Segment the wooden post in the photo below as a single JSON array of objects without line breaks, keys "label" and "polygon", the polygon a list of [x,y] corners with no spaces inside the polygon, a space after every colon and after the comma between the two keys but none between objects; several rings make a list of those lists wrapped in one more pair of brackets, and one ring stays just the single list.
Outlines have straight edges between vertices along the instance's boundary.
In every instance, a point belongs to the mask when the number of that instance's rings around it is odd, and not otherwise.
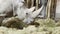
[{"label": "wooden post", "polygon": [[30,1],[32,2],[31,6],[32,8],[34,4],[34,0]]},{"label": "wooden post", "polygon": [[39,4],[38,0],[36,0],[36,11],[38,8],[38,4]]},{"label": "wooden post", "polygon": [[27,0],[27,8],[28,6],[28,1],[30,0]]},{"label": "wooden post", "polygon": [[50,18],[50,12],[51,4],[51,0],[48,0],[47,7],[47,18]]},{"label": "wooden post", "polygon": [[51,13],[50,18],[54,19],[55,18],[56,6],[56,0],[52,0],[51,9]]},{"label": "wooden post", "polygon": [[54,19],[55,18],[55,14],[56,6],[56,0],[48,0],[47,9],[47,18],[51,18]]}]

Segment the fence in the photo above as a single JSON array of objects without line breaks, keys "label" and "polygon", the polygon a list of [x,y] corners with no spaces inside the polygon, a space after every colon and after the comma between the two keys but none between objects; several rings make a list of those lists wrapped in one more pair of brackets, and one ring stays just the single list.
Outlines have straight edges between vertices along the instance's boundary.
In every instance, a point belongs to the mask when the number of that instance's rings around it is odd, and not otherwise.
[{"label": "fence", "polygon": [[[56,0],[47,0],[48,2],[47,2],[47,6],[46,6],[46,16],[47,16],[47,18],[53,18],[54,19],[55,18],[55,10],[56,10]],[[41,3],[39,2],[43,0],[26,0],[27,7],[29,8],[35,6],[37,11],[38,8],[40,8]],[[44,0],[43,1],[44,1]]]},{"label": "fence", "polygon": [[36,8],[37,10],[40,3],[40,0],[25,0],[28,8],[35,6],[36,6]]}]

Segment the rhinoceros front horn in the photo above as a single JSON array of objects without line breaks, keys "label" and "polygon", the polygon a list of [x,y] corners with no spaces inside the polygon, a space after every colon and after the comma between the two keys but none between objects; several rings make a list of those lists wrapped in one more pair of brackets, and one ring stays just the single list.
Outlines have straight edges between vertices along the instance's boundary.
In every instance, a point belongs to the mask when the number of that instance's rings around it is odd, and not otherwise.
[{"label": "rhinoceros front horn", "polygon": [[31,14],[31,17],[34,18],[38,15],[39,15],[39,14],[43,8],[44,6],[43,4],[42,7],[35,11]]}]

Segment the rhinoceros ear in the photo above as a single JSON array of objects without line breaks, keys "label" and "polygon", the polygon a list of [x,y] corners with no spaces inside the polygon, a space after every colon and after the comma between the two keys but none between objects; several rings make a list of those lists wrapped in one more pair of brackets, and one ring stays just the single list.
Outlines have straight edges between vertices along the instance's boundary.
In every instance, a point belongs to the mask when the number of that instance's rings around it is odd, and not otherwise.
[{"label": "rhinoceros ear", "polygon": [[28,9],[28,12],[33,12],[35,8],[36,7],[30,7],[32,8]]},{"label": "rhinoceros ear", "polygon": [[34,18],[38,15],[39,15],[39,14],[43,8],[44,6],[43,4],[42,7],[39,9],[35,11],[31,14],[31,17]]}]

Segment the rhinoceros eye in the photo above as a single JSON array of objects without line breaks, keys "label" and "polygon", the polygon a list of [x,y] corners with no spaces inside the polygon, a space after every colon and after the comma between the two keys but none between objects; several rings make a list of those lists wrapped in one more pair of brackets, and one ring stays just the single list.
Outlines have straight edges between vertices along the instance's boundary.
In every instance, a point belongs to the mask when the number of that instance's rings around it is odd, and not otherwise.
[{"label": "rhinoceros eye", "polygon": [[28,15],[28,13],[25,14]]}]

